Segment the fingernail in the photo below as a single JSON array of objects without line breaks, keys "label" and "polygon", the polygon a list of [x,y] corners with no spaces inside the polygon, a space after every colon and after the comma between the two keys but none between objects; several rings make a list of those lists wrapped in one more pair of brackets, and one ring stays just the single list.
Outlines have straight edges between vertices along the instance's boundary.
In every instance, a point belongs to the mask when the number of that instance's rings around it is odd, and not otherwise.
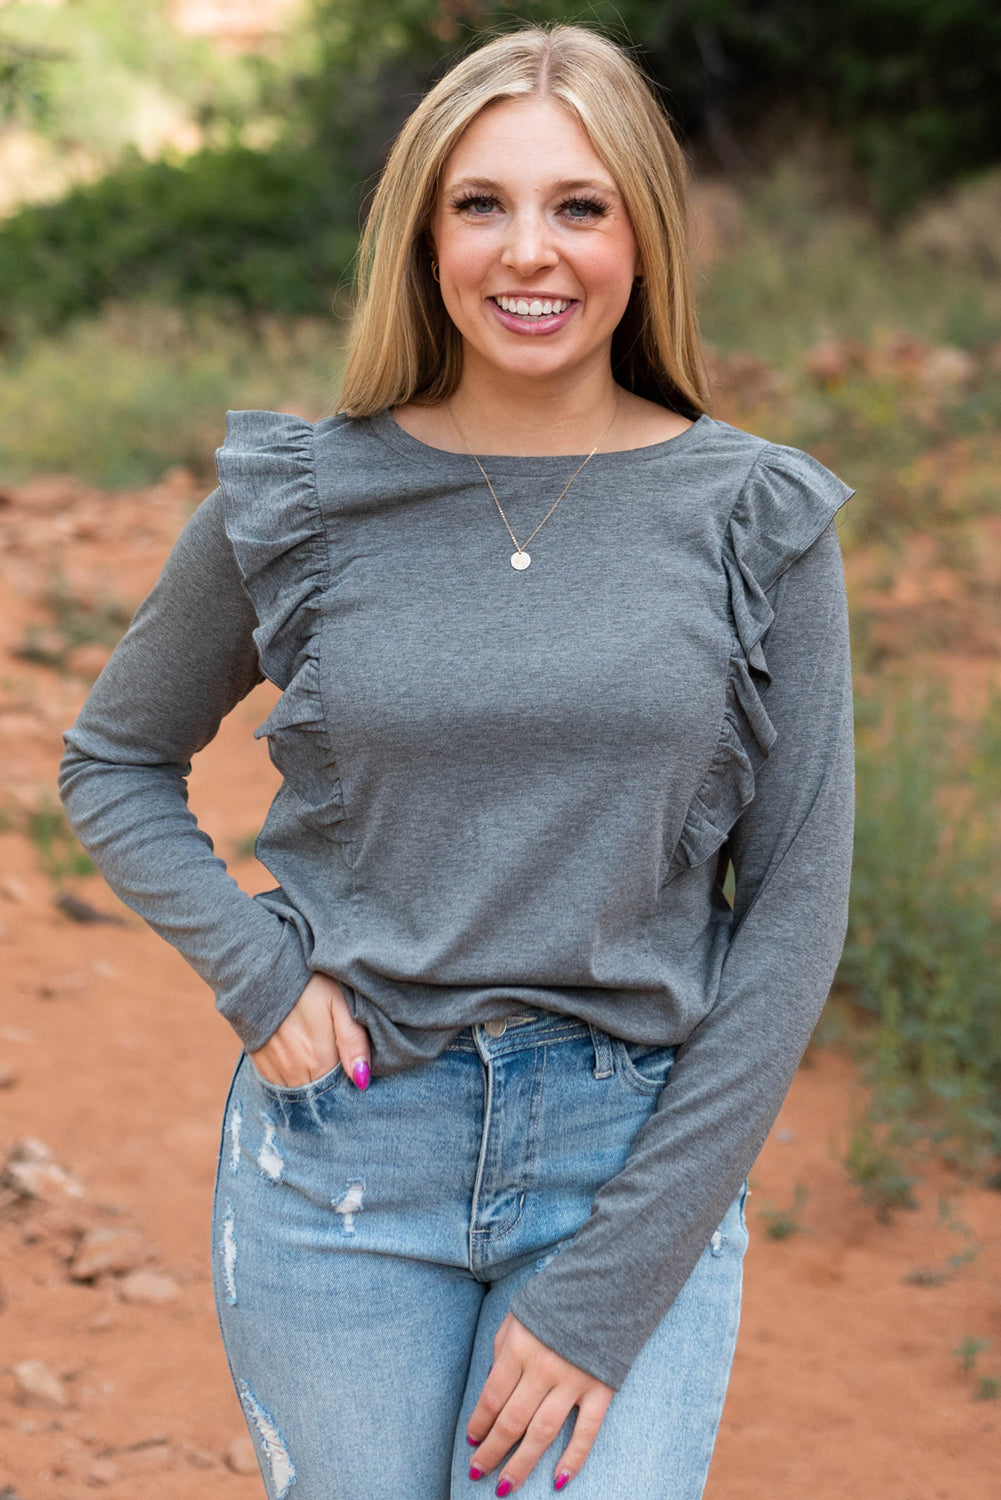
[{"label": "fingernail", "polygon": [[467,1433],[466,1440],[468,1445],[472,1447],[477,1447],[480,1440],[470,1437]]},{"label": "fingernail", "polygon": [[511,1480],[507,1478],[503,1478],[497,1486],[495,1493],[499,1497],[503,1497],[509,1494],[513,1488],[513,1484]]},{"label": "fingernail", "polygon": [[557,1474],[554,1483],[554,1487],[557,1491],[562,1490],[569,1481],[571,1477],[570,1473],[566,1471],[562,1471]]},{"label": "fingernail", "polygon": [[474,1481],[483,1478],[486,1471],[475,1465],[471,1465],[469,1471],[469,1478]]},{"label": "fingernail", "polygon": [[360,1060],[355,1064],[352,1075],[355,1083],[359,1090],[364,1090],[368,1087],[370,1079],[370,1071],[368,1063],[364,1060]]}]

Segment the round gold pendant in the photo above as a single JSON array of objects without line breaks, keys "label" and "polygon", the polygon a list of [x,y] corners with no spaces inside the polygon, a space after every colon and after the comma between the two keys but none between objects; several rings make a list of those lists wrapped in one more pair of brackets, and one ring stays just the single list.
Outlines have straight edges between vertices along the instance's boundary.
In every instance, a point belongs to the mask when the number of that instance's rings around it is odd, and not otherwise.
[{"label": "round gold pendant", "polygon": [[531,557],[525,550],[518,550],[511,555],[510,561],[513,568],[520,571],[528,568],[531,562]]}]

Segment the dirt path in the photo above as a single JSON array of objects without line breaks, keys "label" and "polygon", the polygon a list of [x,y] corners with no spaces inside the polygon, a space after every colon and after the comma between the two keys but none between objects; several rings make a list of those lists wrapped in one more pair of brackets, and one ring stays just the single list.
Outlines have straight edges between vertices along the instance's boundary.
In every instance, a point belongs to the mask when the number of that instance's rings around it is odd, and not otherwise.
[{"label": "dirt path", "polygon": [[[120,908],[96,877],[70,881],[74,894],[124,924],[78,923],[59,910],[26,823],[50,793],[62,727],[69,723],[101,654],[95,645],[68,646],[41,600],[57,571],[71,594],[135,603],[148,586],[192,499],[183,474],[137,496],[105,497],[59,481],[23,487],[0,502],[0,745],[7,771],[0,826],[0,1160],[24,1137],[38,1138],[83,1190],[75,1197],[48,1171],[49,1202],[0,1192],[0,1497],[7,1500],[81,1500],[97,1491],[147,1500],[250,1500],[264,1492],[246,1465],[246,1442],[216,1329],[209,1282],[208,1218],[219,1118],[237,1045],[203,988],[178,957]],[[930,1167],[918,1190],[920,1207],[881,1225],[848,1182],[841,1159],[861,1088],[850,1062],[830,1050],[813,1049],[752,1176],[750,1251],[743,1332],[707,1500],[993,1500],[1001,1467],[1001,1400],[974,1400],[979,1381],[1001,1376],[1001,1195],[968,1188]],[[244,850],[270,796],[274,774],[250,731],[266,713],[265,689],[239,707],[196,769],[192,802],[240,879],[252,890],[268,880]],[[83,1242],[117,1256],[122,1269],[83,1281],[70,1274]],[[796,1232],[779,1241],[766,1233],[775,1211],[790,1209],[798,1184],[805,1192]],[[32,620],[61,670],[19,658]],[[56,1378],[47,1396],[23,1393],[34,1360]],[[969,1345],[975,1369],[965,1374],[955,1349],[989,1339],[987,1351]]]}]

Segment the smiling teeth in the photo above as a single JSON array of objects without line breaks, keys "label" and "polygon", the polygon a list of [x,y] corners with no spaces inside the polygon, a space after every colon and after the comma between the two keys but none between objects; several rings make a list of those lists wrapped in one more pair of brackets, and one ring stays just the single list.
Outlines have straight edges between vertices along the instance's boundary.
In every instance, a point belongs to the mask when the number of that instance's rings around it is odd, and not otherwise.
[{"label": "smiling teeth", "polygon": [[495,299],[499,307],[506,312],[524,317],[537,318],[562,313],[572,304],[569,300],[518,299],[502,296]]}]

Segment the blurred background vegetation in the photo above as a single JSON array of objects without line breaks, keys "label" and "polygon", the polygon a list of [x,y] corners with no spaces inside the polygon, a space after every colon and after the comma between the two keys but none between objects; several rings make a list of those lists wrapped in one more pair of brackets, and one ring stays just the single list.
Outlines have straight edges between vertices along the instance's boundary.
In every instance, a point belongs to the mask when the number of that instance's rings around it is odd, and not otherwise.
[{"label": "blurred background vegetation", "polygon": [[[854,1152],[867,1191],[908,1194],[901,1161],[923,1138],[1001,1184],[1001,933],[997,868],[1001,709],[997,686],[997,577],[983,568],[1001,533],[1001,9],[970,0],[594,0],[578,8],[545,0],[277,0],[0,3],[0,470],[8,481],[62,469],[107,486],[142,484],[181,462],[208,485],[225,407],[278,406],[316,417],[332,408],[359,224],[385,152],[402,120],[459,48],[522,21],[581,20],[632,46],[661,88],[693,162],[698,281],[718,416],[812,451],[859,488],[842,526],[853,598],[859,701],[859,833],[852,921],[833,1021],[867,1059],[879,1140],[861,1133]],[[920,582],[931,578],[939,594],[923,600]]]}]

